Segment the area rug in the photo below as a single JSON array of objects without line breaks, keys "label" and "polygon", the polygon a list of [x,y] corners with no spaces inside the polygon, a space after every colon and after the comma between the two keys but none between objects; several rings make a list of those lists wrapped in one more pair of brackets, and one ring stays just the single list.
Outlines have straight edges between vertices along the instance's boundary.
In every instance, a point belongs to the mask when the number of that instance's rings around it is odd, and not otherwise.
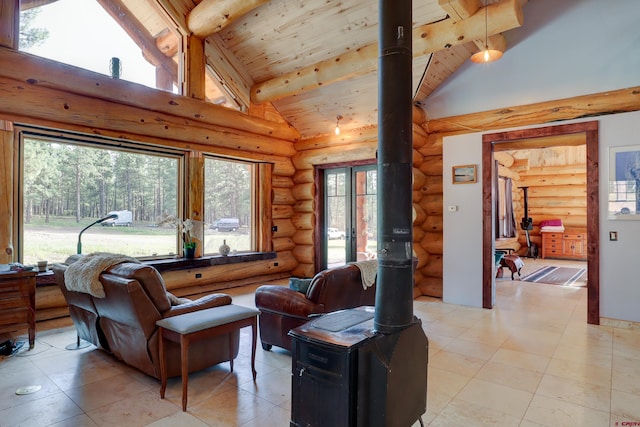
[{"label": "area rug", "polygon": [[530,274],[521,278],[522,281],[576,287],[582,287],[586,286],[586,268],[563,267],[553,266],[547,266],[541,268]]}]

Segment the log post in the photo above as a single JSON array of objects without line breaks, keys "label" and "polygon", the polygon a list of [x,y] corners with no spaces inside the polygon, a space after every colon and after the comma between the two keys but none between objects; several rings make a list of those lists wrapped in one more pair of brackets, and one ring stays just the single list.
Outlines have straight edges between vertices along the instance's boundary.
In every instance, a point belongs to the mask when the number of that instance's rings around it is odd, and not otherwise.
[{"label": "log post", "polygon": [[0,45],[17,50],[19,41],[19,22],[20,0],[3,0],[0,4]]},{"label": "log post", "polygon": [[6,130],[0,130],[0,168],[0,263],[9,263],[14,261],[13,234],[13,221],[14,217],[13,212],[13,178],[13,164],[14,160],[13,149],[13,132]]},{"label": "log post", "polygon": [[204,157],[201,152],[190,151],[188,157],[188,191],[184,215],[184,219],[190,218],[194,223],[192,234],[193,238],[196,243],[195,257],[202,257],[204,249],[204,224],[203,220],[204,204]]}]

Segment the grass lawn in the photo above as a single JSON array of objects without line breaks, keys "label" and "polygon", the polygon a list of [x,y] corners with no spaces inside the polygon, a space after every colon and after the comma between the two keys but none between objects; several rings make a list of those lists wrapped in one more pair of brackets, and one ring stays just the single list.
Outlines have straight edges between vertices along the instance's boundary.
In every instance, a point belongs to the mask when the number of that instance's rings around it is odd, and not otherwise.
[{"label": "grass lawn", "polygon": [[[121,253],[135,257],[176,256],[178,242],[175,228],[166,227],[153,227],[148,224],[135,224],[130,227],[104,227],[98,224],[85,231],[82,235],[82,253],[101,252]],[[29,224],[24,224],[24,232],[23,263],[27,265],[33,265],[39,260],[46,260],[51,263],[64,261],[68,256],[77,252],[78,233],[85,227],[94,221],[90,219],[86,219],[77,224],[73,218],[52,218],[48,224],[40,219],[35,219]],[[224,239],[231,248],[239,251],[248,250],[250,242],[249,234],[240,230],[233,232],[221,232],[205,229],[204,251],[205,255],[217,254]]]}]

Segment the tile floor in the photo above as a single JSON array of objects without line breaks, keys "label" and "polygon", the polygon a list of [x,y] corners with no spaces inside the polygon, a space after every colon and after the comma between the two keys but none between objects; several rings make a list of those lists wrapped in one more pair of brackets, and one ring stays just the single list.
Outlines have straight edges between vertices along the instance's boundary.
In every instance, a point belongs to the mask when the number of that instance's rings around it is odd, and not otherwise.
[{"label": "tile floor", "polygon": [[[640,425],[640,331],[586,325],[586,289],[527,283],[508,278],[497,281],[497,307],[489,310],[446,304],[437,299],[422,297],[414,302],[414,312],[422,320],[429,342],[427,411],[422,418],[426,426],[611,426]],[[36,348],[0,360],[0,426],[261,426],[289,426],[291,354],[278,349],[268,352],[258,349],[256,359],[258,377],[254,384],[250,372],[250,328],[241,331],[241,353],[231,374],[227,363],[190,375],[188,412],[181,412],[181,387],[179,378],[170,380],[165,400],[159,399],[159,382],[124,365],[93,347],[76,351],[64,350],[65,345],[75,341],[74,328],[47,326],[53,329],[38,331]],[[230,290],[236,304],[253,306],[253,286]],[[42,385],[41,391],[28,395],[15,395],[16,389],[31,385]],[[540,261],[528,260],[524,272],[534,271]]]}]

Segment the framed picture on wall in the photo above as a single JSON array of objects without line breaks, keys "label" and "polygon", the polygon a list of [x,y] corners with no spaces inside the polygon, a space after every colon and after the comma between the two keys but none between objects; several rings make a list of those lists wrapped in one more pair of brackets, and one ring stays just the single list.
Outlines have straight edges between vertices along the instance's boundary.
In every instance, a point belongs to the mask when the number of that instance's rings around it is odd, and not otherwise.
[{"label": "framed picture on wall", "polygon": [[477,182],[476,169],[476,165],[463,165],[459,166],[452,166],[452,184],[466,184],[473,183]]},{"label": "framed picture on wall", "polygon": [[640,220],[640,146],[631,146],[611,147],[609,150],[609,179],[608,218],[611,220]]}]

